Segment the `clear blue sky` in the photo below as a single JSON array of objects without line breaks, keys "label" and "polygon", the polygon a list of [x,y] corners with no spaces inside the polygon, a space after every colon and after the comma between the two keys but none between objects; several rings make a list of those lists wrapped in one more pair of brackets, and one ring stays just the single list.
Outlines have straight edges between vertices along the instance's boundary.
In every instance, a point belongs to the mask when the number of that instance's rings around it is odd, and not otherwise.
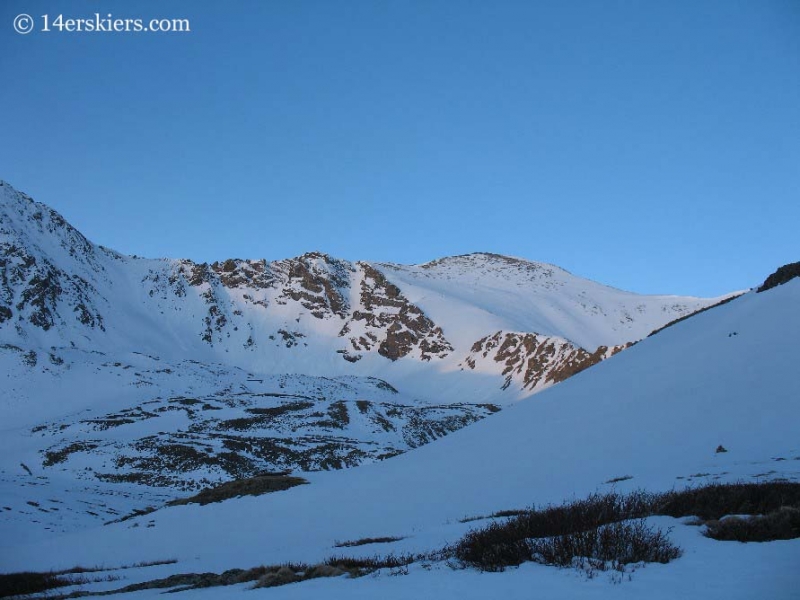
[{"label": "clear blue sky", "polygon": [[[0,5],[0,178],[55,208],[92,240],[130,254],[212,261],[232,257],[277,259],[319,249],[342,258],[417,263],[452,254],[490,251],[555,263],[579,275],[637,292],[715,295],[757,284],[779,264],[800,260],[800,4],[797,0],[585,1],[352,0],[216,2],[4,1]],[[91,17],[95,12],[120,18],[189,18],[192,33],[42,33],[40,16]],[[13,31],[14,16],[24,12],[36,17],[36,30],[24,36]]]}]

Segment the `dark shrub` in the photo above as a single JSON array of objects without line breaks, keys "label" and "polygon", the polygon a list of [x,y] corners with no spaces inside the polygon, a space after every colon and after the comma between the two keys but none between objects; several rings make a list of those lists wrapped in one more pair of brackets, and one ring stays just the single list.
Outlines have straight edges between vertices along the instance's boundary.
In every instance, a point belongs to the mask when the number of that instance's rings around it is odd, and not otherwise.
[{"label": "dark shrub", "polygon": [[528,539],[562,536],[593,530],[611,523],[652,515],[657,496],[643,492],[634,492],[627,495],[612,493],[591,495],[586,499],[538,510],[530,510],[504,523],[495,522],[482,529],[471,531],[454,546],[455,557],[463,562],[488,571],[502,570],[506,566],[514,566],[533,559]]},{"label": "dark shrub", "polygon": [[526,540],[526,536],[523,529],[514,522],[502,523],[495,522],[482,529],[470,531],[453,547],[455,558],[468,565],[474,566],[486,571],[501,571],[507,566],[516,566],[532,559]]},{"label": "dark shrub", "polygon": [[391,543],[405,539],[403,537],[385,536],[386,537],[364,538],[356,540],[340,542],[335,542],[334,547],[353,547],[365,545],[384,543]]},{"label": "dark shrub", "polygon": [[746,542],[763,542],[777,540],[793,539],[800,537],[800,508],[792,507],[785,507],[762,516],[753,516],[745,518],[737,517],[729,517],[719,521],[711,521],[707,523],[706,536],[718,540]]},{"label": "dark shrub", "polygon": [[20,596],[42,592],[58,588],[87,582],[85,579],[81,579],[66,577],[61,573],[45,572],[47,573],[33,572],[20,572],[18,573],[4,574],[0,575],[0,598],[4,598],[14,596]]},{"label": "dark shrub", "polygon": [[362,574],[375,571],[384,568],[395,568],[408,565],[414,562],[415,556],[408,554],[400,555],[390,554],[386,556],[376,556],[368,558],[359,558],[343,556],[333,556],[327,559],[323,564],[339,568],[345,571],[356,574]]},{"label": "dark shrub", "polygon": [[612,523],[588,530],[571,533],[548,538],[539,538],[528,541],[532,560],[545,564],[565,567],[575,565],[576,561],[588,560],[591,567],[599,570],[639,562],[653,562],[666,563],[680,556],[681,550],[671,543],[665,533],[658,529],[648,526],[643,519]]},{"label": "dark shrub", "polygon": [[698,488],[663,494],[655,513],[674,517],[697,516],[705,520],[719,519],[727,515],[763,515],[786,506],[800,506],[800,484],[788,482],[713,484]]},{"label": "dark shrub", "polygon": [[749,519],[726,519],[720,523],[710,524],[708,536],[718,539],[738,539],[748,541],[800,537],[800,484],[787,482],[713,484],[699,488],[656,494],[638,491],[625,495],[614,493],[592,495],[585,499],[537,510],[532,509],[506,522],[494,522],[481,529],[470,531],[449,550],[461,563],[489,571],[499,571],[531,560],[563,566],[573,563],[575,559],[596,561],[591,567],[602,569],[605,563],[627,564],[631,562],[666,562],[680,555],[680,550],[671,544],[663,532],[646,526],[645,522],[632,520],[657,515],[677,517],[696,516],[706,521],[736,514],[768,515]]},{"label": "dark shrub", "polygon": [[226,482],[213,487],[204,489],[194,496],[170,501],[167,506],[185,505],[192,503],[197,503],[203,505],[248,495],[257,496],[263,494],[286,490],[292,487],[309,483],[305,478],[283,475],[260,475],[254,477]]}]

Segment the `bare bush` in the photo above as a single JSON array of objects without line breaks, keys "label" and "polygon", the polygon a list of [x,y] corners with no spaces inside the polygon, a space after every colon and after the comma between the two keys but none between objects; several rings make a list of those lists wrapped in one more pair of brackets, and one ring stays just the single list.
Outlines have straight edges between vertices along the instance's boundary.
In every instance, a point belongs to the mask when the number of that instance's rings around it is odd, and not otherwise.
[{"label": "bare bush", "polygon": [[768,541],[792,539],[800,537],[800,508],[794,507],[784,507],[764,515],[760,515],[743,518],[735,516],[708,522],[705,535],[716,540],[747,542],[764,542]]}]

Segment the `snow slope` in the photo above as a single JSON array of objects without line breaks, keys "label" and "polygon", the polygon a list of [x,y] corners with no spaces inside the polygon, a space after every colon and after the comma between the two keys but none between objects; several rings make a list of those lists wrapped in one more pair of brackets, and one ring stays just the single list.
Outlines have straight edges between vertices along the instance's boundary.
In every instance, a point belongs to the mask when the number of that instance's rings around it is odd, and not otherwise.
[{"label": "snow slope", "polygon": [[578,277],[554,265],[487,253],[476,253],[468,255],[448,257],[420,265],[410,266],[383,264],[387,277],[401,288],[410,300],[418,305],[448,332],[457,346],[466,347],[485,335],[498,331],[531,332],[550,337],[559,337],[590,351],[599,347],[621,345],[644,338],[655,329],[652,325],[664,319],[667,314],[683,315],[698,309],[697,299],[677,296],[648,296],[627,292]]},{"label": "snow slope", "polygon": [[[471,525],[458,522],[464,517],[553,502],[608,488],[610,479],[629,477],[616,488],[663,490],[714,480],[756,480],[779,477],[797,481],[800,476],[800,381],[794,375],[800,356],[799,279],[766,292],[749,294],[677,324],[625,352],[538,395],[433,443],[392,459],[351,470],[310,474],[311,484],[267,496],[231,500],[217,505],[171,507],[132,521],[20,545],[5,539],[0,567],[6,570],[59,568],[79,564],[129,564],[144,560],[175,558],[178,564],[159,568],[165,572],[196,572],[295,561],[314,562],[341,551],[334,542],[372,536],[406,536],[395,544],[349,549],[351,554],[370,555],[376,552],[435,549],[460,537]],[[384,577],[356,581],[324,580],[250,593],[282,597],[480,597],[503,595],[522,597],[536,587],[551,597],[605,597],[618,594],[635,597],[792,598],[800,587],[800,540],[745,545],[710,541],[679,521],[665,519],[688,552],[669,565],[649,565],[617,589],[606,581],[587,581],[574,574],[531,565],[499,575],[454,572],[441,565],[428,570],[416,565],[407,577]],[[193,597],[235,597],[241,586],[193,593]],[[147,577],[140,572],[131,572],[130,581]],[[721,443],[729,452],[714,452]]]}]

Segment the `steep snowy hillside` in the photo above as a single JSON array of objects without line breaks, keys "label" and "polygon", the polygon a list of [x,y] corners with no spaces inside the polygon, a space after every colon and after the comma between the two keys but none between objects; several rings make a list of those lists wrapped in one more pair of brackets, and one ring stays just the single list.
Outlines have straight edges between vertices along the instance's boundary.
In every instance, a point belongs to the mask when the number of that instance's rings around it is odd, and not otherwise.
[{"label": "steep snowy hillside", "polygon": [[[462,521],[502,510],[549,503],[609,488],[664,490],[711,481],[782,479],[800,482],[800,444],[798,437],[800,382],[793,374],[798,363],[800,278],[761,293],[751,293],[668,328],[608,361],[480,422],[406,454],[357,469],[309,474],[310,484],[261,497],[234,499],[218,504],[167,508],[121,523],[24,544],[4,542],[2,567],[7,570],[63,568],[74,565],[123,564],[169,559],[178,563],[116,572],[126,581],[94,584],[94,589],[117,589],[125,583],[176,573],[213,571],[295,561],[318,562],[334,553],[369,557],[377,552],[434,550],[456,540],[474,525]],[[381,576],[353,581],[336,577],[250,593],[272,597],[485,597],[502,591],[510,597],[528,597],[531,589],[547,590],[549,598],[604,597],[613,590],[631,597],[792,598],[800,587],[800,539],[756,544],[721,542],[702,537],[696,526],[661,516],[659,523],[673,528],[671,536],[686,549],[682,557],[666,565],[650,565],[616,588],[605,578],[589,581],[572,573],[533,565],[497,575],[454,570],[440,563],[413,566],[406,577]],[[377,546],[337,547],[339,541],[381,537],[400,539]],[[243,585],[192,592],[212,598],[235,597]],[[154,590],[139,597],[156,597]]]}]

